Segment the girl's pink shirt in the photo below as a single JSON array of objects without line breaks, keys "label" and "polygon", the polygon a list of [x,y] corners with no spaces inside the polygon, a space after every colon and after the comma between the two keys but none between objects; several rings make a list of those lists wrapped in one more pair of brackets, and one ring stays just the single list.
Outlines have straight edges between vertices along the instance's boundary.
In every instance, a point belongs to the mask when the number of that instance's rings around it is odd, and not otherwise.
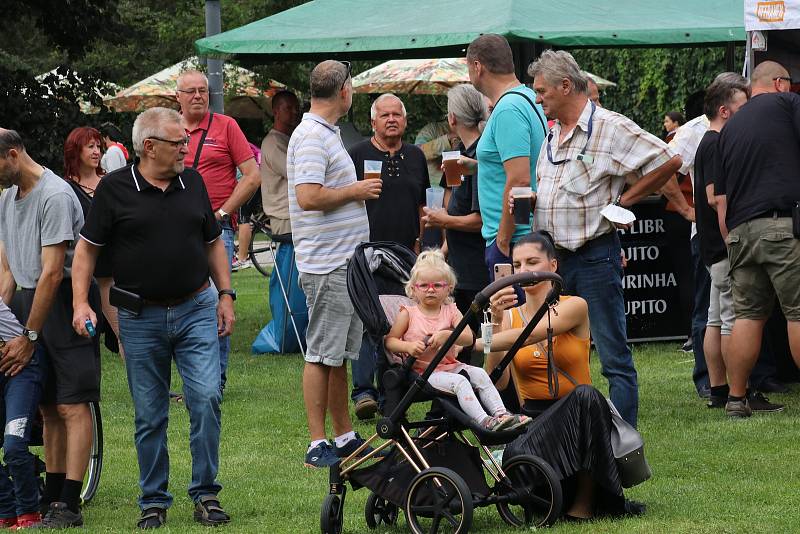
[{"label": "girl's pink shirt", "polygon": [[[428,317],[424,315],[418,306],[401,306],[401,309],[407,310],[409,317],[408,329],[402,337],[403,341],[421,341],[439,331],[455,327],[455,320],[458,316],[458,310],[455,303],[443,304],[437,317]],[[455,345],[449,349],[435,371],[450,371],[461,364],[456,357],[461,348]],[[429,347],[417,358],[413,367],[416,372],[421,373],[427,368],[427,364],[433,359],[437,351]]]}]

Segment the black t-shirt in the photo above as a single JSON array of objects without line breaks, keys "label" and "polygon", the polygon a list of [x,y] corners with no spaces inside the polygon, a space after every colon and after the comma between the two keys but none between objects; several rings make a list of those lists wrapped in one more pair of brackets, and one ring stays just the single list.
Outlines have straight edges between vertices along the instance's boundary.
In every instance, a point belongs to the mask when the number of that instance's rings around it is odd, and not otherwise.
[{"label": "black t-shirt", "polygon": [[430,185],[426,159],[421,149],[414,145],[403,143],[399,151],[392,156],[374,146],[369,139],[350,147],[349,153],[354,163],[358,179],[362,181],[364,172],[364,160],[375,160],[383,162],[381,177],[383,182],[381,195],[378,199],[365,201],[370,227],[370,241],[389,241],[401,244],[413,250],[416,240],[419,236],[419,227],[420,207],[425,205],[426,197],[425,191]]},{"label": "black t-shirt", "polygon": [[730,119],[720,134],[718,151],[721,159],[720,181],[715,184],[715,193],[727,195],[727,210],[726,223],[729,230],[752,219],[771,215],[771,210],[789,211],[796,201],[800,200],[800,95],[792,93],[774,93],[755,96]]},{"label": "black t-shirt", "polygon": [[[101,249],[100,253],[96,261],[94,272],[94,277],[99,278],[106,278],[112,276],[112,272],[110,258],[108,253],[105,249]],[[76,183],[72,180],[67,179],[67,181],[75,193],[79,201],[84,217],[86,221],[94,199]]]},{"label": "black t-shirt", "polygon": [[719,159],[717,153],[717,144],[720,133],[708,129],[698,146],[695,158],[694,191],[694,200],[697,229],[699,240],[701,258],[706,266],[711,266],[727,257],[727,250],[720,231],[717,212],[709,206],[706,193],[706,187],[714,183],[720,175],[719,168]]},{"label": "black t-shirt", "polygon": [[[474,232],[446,229],[446,236],[448,247],[448,262],[455,271],[457,276],[457,289],[480,291],[489,283],[484,259],[485,249],[485,242],[479,229]],[[478,197],[477,174],[465,176],[460,186],[451,188],[450,200],[447,207],[447,213],[452,216],[464,216],[480,212]],[[462,155],[475,159],[478,139],[468,149],[459,144],[459,149]],[[442,175],[440,185],[447,188],[446,179]]]},{"label": "black t-shirt", "polygon": [[212,210],[208,195],[201,176],[193,169],[187,168],[173,179],[165,191],[148,184],[135,165],[117,170],[105,176],[96,191],[91,209],[80,235],[89,242],[109,249],[116,286],[147,299],[169,299],[187,296],[199,288],[209,278],[209,267],[206,246],[220,236],[221,230]]}]

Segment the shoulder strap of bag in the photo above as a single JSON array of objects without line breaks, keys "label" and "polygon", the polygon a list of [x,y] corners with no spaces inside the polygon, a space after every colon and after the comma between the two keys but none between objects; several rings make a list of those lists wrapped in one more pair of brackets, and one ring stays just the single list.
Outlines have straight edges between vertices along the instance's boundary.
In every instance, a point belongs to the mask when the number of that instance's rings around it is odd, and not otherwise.
[{"label": "shoulder strap of bag", "polygon": [[[552,398],[557,398],[559,391],[559,383],[557,376],[559,373],[569,380],[576,388],[580,384],[567,372],[559,368],[556,363],[553,353],[553,330],[550,323],[550,318],[551,308],[548,306],[547,313],[548,320],[547,339],[546,337],[547,347],[546,351],[547,357],[547,371],[548,391]],[[521,310],[521,306],[516,309],[525,327],[529,324]]]},{"label": "shoulder strap of bag", "polygon": [[548,130],[547,126],[534,102],[531,100],[529,96],[521,92],[515,91],[508,91],[499,97],[495,104],[495,108],[502,98],[509,94],[513,94],[521,96],[530,104],[542,127],[545,137],[547,134]]},{"label": "shoulder strap of bag", "polygon": [[210,129],[213,120],[214,112],[210,112],[208,125],[206,130],[205,128],[199,142],[192,167],[196,170],[198,167],[202,150],[204,145],[205,140]]}]

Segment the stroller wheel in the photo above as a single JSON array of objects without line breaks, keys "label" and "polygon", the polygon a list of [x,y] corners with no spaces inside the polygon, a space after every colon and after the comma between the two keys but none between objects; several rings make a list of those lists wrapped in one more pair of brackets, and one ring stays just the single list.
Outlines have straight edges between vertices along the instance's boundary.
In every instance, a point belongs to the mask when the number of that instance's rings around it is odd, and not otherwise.
[{"label": "stroller wheel", "polygon": [[392,525],[396,524],[398,516],[398,508],[396,505],[374,493],[370,493],[365,506],[365,517],[367,526],[371,529],[375,529],[382,525]]},{"label": "stroller wheel", "polygon": [[461,476],[449,469],[440,467],[433,467],[422,471],[413,478],[407,491],[405,499],[405,515],[408,526],[416,534],[441,532],[455,534],[463,534],[468,532],[471,526],[473,513],[473,505],[471,492]]},{"label": "stroller wheel", "polygon": [[518,455],[505,462],[503,469],[509,480],[499,482],[495,487],[495,492],[501,496],[509,496],[510,500],[497,503],[497,509],[502,519],[507,523],[515,527],[528,526],[538,527],[551,525],[560,515],[562,506],[562,492],[560,482],[550,465],[540,458],[530,455]]},{"label": "stroller wheel", "polygon": [[338,495],[330,494],[326,496],[321,509],[320,524],[322,534],[342,534],[343,518],[342,501]]}]

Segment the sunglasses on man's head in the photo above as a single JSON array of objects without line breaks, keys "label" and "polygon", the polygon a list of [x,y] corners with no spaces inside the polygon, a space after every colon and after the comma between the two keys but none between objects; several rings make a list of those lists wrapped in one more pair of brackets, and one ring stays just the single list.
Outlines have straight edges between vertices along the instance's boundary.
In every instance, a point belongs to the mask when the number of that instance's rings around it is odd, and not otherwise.
[{"label": "sunglasses on man's head", "polygon": [[344,80],[341,86],[340,90],[343,90],[348,79],[351,78],[351,63],[348,61],[340,61],[340,63],[344,65],[347,69],[347,75]]}]

